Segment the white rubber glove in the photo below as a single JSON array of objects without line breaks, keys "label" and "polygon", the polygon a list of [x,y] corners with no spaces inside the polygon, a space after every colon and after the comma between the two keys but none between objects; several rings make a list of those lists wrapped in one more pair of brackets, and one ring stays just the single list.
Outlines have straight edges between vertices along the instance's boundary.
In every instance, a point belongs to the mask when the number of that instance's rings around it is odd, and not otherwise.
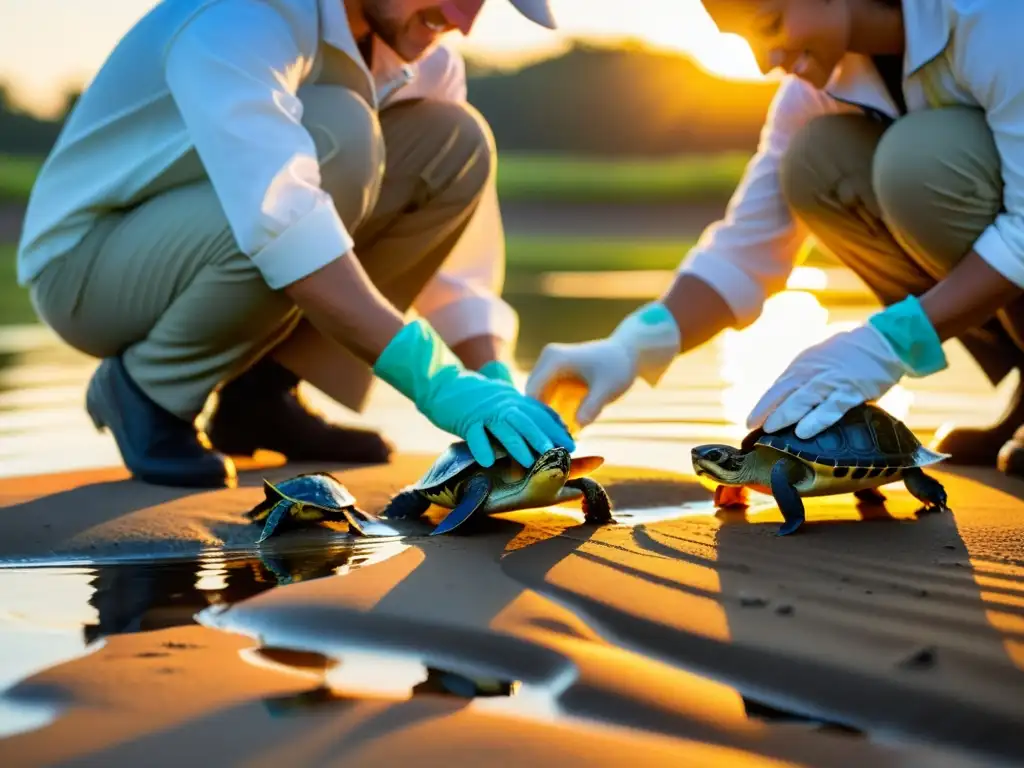
[{"label": "white rubber glove", "polygon": [[836,422],[850,409],[862,403],[880,398],[908,372],[886,339],[872,326],[864,325],[850,331],[839,333],[801,352],[757,403],[748,417],[747,426],[752,429],[763,426],[766,432],[773,432],[796,423],[796,435],[805,440]]},{"label": "white rubber glove", "polygon": [[751,429],[763,426],[766,432],[773,432],[794,424],[797,437],[806,440],[839,421],[845,413],[857,405],[879,399],[905,376],[922,377],[944,369],[947,363],[940,340],[917,299],[912,296],[871,316],[863,326],[836,335],[800,353],[757,403],[748,417],[747,426]]},{"label": "white rubber glove", "polygon": [[638,377],[643,377],[651,386],[655,386],[680,350],[680,332],[674,318],[661,302],[652,302],[641,307],[626,317],[606,339],[574,344],[551,343],[545,346],[526,384],[526,394],[541,400],[549,385],[563,377],[574,377],[584,381],[588,390],[574,417],[581,427],[593,422],[607,405],[622,396]]}]

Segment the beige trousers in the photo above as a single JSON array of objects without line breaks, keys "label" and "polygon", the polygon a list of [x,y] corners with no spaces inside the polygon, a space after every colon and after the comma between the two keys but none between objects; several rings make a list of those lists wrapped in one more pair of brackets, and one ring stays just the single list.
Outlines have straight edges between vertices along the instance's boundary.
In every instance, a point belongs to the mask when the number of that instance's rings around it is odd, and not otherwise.
[{"label": "beige trousers", "polygon": [[[795,136],[783,160],[780,177],[783,193],[795,215],[809,227],[817,241],[859,276],[885,306],[928,290],[951,271],[1002,209],[1001,161],[982,111],[965,107],[949,107],[908,114],[888,127],[861,115],[830,115],[814,119]],[[1018,302],[1000,312],[997,319],[959,338],[991,380],[998,383],[1021,359],[1021,342],[1024,336],[1024,304]]]},{"label": "beige trousers", "polygon": [[[30,289],[38,313],[69,345],[98,358],[122,354],[131,377],[156,402],[182,418],[195,419],[213,391],[268,352],[302,378],[351,408],[362,409],[373,371],[346,349],[319,334],[282,292],[271,291],[249,257],[240,252],[213,189],[194,152],[164,174],[132,208],[107,215],[74,250],[49,266]],[[468,223],[494,167],[493,139],[483,118],[470,107],[427,100],[400,101],[377,114],[352,89],[317,84],[299,91],[304,107],[303,123],[312,134],[320,161],[323,188],[331,194],[344,223],[353,234],[357,256],[374,284],[398,309],[407,310],[453,248]]]}]

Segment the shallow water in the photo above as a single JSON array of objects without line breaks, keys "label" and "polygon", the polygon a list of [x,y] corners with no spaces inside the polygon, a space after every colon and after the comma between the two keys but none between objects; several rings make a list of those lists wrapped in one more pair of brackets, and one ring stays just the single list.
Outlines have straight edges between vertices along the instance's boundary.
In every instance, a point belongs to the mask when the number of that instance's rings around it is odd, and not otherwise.
[{"label": "shallow water", "polygon": [[[249,634],[249,628],[232,624],[231,606],[282,585],[327,578],[342,578],[358,569],[397,556],[407,549],[406,543],[361,541],[259,556],[249,552],[211,551],[200,557],[37,566],[0,567],[0,738],[41,728],[59,718],[67,705],[57,698],[12,696],[7,692],[19,682],[44,669],[97,652],[110,637],[196,625]],[[323,637],[311,632],[298,648],[264,642],[239,652],[238,661],[304,678],[310,684],[300,692],[264,698],[262,704],[273,717],[292,717],[367,697],[407,699],[428,695],[475,701],[473,706],[496,714],[545,721],[571,720],[579,716],[559,701],[577,681],[570,663],[527,672],[528,681],[500,673],[509,660],[483,651],[461,658],[426,644],[422,654],[409,650],[420,642],[412,637],[395,643],[385,635],[371,647],[357,637],[349,643],[344,625]],[[802,726],[806,729],[864,735],[859,729],[810,713],[780,709],[715,681],[696,678],[695,697],[705,686],[710,693],[709,706],[722,691],[733,691],[731,704],[710,717]],[[171,657],[175,643],[165,643],[166,650],[146,652],[144,658]],[[230,658],[215,663],[235,663]]]},{"label": "shallow water", "polygon": [[[707,346],[678,358],[654,391],[641,381],[580,435],[582,449],[602,451],[610,460],[689,472],[689,448],[700,442],[738,440],[745,432],[745,417],[765,389],[799,350],[861,320],[876,307],[869,303],[839,302],[827,284],[831,277],[822,270],[805,270],[801,281],[815,290],[788,290],[770,299],[762,317],[747,329],[726,332]],[[121,464],[111,436],[96,432],[83,409],[84,387],[97,362],[66,348],[42,327],[0,329],[0,477]],[[1017,380],[1012,375],[995,390],[955,341],[949,347],[950,369],[927,379],[910,381],[893,389],[881,404],[900,416],[925,440],[950,424],[983,425],[997,420]],[[507,298],[520,313],[521,331],[516,362],[526,372],[545,343],[581,341],[606,335],[626,313],[645,299],[611,299],[599,275],[588,275],[583,285],[593,295],[569,297],[552,291],[511,292]],[[431,425],[389,386],[382,384],[375,389],[367,413],[357,416],[309,387],[310,398],[321,410],[342,421],[359,421],[382,428],[402,451],[433,452],[445,446],[451,437]]]}]

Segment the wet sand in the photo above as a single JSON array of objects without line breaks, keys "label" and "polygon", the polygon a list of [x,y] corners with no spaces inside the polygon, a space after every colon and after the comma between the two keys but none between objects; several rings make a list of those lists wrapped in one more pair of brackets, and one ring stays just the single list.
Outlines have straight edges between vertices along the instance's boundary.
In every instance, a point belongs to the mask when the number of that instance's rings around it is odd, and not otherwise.
[{"label": "wet sand", "polygon": [[[5,701],[60,709],[53,722],[0,740],[2,765],[162,765],[199,764],[390,765],[413,758],[419,764],[618,765],[643,759],[653,765],[992,765],[1023,755],[1019,735],[1024,716],[1024,554],[1019,534],[1024,483],[1002,481],[991,473],[934,473],[947,485],[954,514],[917,516],[916,503],[899,485],[891,487],[886,508],[858,508],[849,496],[809,502],[806,529],[787,539],[773,535],[782,517],[763,497],[745,515],[713,511],[708,492],[686,474],[607,465],[596,474],[609,489],[619,522],[603,529],[586,525],[573,505],[488,519],[467,535],[427,538],[428,526],[409,523],[403,538],[363,542],[370,554],[360,566],[337,568],[327,558],[345,539],[344,530],[295,534],[271,543],[262,559],[275,561],[277,579],[239,596],[212,589],[202,603],[172,608],[143,600],[133,629],[108,628],[86,653],[28,676],[7,692]],[[259,476],[279,477],[314,467],[297,466],[245,471],[238,489],[193,493],[136,484],[115,469],[0,481],[1,557],[66,561],[197,553],[210,547],[250,557],[257,530],[241,514],[261,497]],[[373,512],[428,464],[430,455],[409,455],[390,465],[337,471],[365,508]],[[477,679],[519,681],[517,696],[470,699],[413,689],[424,666]],[[767,707],[831,721],[845,728],[821,729],[756,716]]]}]

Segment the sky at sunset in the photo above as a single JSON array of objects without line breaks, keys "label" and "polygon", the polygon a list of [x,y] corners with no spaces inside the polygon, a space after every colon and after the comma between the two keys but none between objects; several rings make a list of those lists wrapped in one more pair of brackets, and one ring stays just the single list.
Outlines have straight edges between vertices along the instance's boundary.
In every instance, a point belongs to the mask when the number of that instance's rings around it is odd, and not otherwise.
[{"label": "sky at sunset", "polygon": [[[553,0],[553,9],[563,29],[555,33],[527,22],[505,0],[488,0],[469,39],[452,38],[465,51],[498,64],[514,64],[560,50],[569,36],[608,40],[623,36],[641,39],[655,46],[689,53],[711,72],[732,77],[758,77],[752,56],[745,43],[733,37],[719,35],[697,0]],[[0,0],[4,24],[0,25],[0,81],[8,83],[16,100],[33,111],[48,112],[61,102],[63,89],[88,82],[124,31],[156,4],[156,0]]]}]

